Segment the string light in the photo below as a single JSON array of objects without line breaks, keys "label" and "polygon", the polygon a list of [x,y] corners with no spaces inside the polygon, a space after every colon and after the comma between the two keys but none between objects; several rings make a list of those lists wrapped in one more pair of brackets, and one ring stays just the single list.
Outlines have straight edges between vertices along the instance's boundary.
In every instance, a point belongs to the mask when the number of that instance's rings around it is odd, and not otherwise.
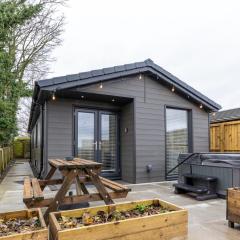
[{"label": "string light", "polygon": [[82,94],[81,96],[82,100],[84,97]]},{"label": "string light", "polygon": [[102,89],[103,87],[103,85],[101,81],[99,88]]},{"label": "string light", "polygon": [[115,99],[113,97],[112,102],[115,102]]},{"label": "string light", "polygon": [[174,92],[175,92],[175,87],[173,85],[171,91]]},{"label": "string light", "polygon": [[55,100],[56,99],[55,92],[56,91],[53,91],[52,98],[52,100]]}]

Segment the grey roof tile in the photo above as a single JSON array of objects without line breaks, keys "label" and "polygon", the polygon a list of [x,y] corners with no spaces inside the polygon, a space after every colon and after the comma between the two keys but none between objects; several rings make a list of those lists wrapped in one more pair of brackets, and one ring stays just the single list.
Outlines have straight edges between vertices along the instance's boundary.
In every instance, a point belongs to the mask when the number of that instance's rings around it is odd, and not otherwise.
[{"label": "grey roof tile", "polygon": [[131,70],[136,68],[135,64],[126,64],[124,65],[126,70]]},{"label": "grey roof tile", "polygon": [[95,70],[91,71],[92,76],[95,77],[96,76],[100,76],[104,74],[103,70],[101,69],[99,70]]},{"label": "grey roof tile", "polygon": [[146,67],[146,63],[144,62],[138,62],[136,63],[135,64],[135,65],[137,68]]},{"label": "grey roof tile", "polygon": [[67,74],[66,79],[68,82],[76,80],[80,79],[79,78],[79,74],[70,74],[72,75],[68,75]]},{"label": "grey roof tile", "polygon": [[214,114],[211,114],[210,121],[212,123],[228,121],[235,120],[240,120],[240,108],[234,108],[236,109],[231,109],[217,112],[213,115]]},{"label": "grey roof tile", "polygon": [[83,79],[92,77],[92,75],[91,71],[87,71],[89,72],[85,72],[79,73],[80,79]]},{"label": "grey roof tile", "polygon": [[125,71],[125,69],[124,65],[120,65],[122,66],[115,66],[114,68],[115,72],[118,72]]},{"label": "grey roof tile", "polygon": [[107,68],[103,68],[104,75],[105,74],[110,74],[114,72],[115,72],[114,67],[111,67]]},{"label": "grey roof tile", "polygon": [[53,84],[58,84],[63,83],[67,81],[67,76],[64,76],[60,77],[52,78],[52,80]]}]

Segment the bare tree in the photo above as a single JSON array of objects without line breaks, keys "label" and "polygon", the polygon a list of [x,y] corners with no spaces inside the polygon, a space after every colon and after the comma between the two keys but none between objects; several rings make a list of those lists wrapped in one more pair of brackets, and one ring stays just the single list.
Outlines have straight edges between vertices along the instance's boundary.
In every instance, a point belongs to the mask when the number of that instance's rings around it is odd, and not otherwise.
[{"label": "bare tree", "polygon": [[17,114],[18,126],[18,135],[21,136],[27,136],[27,130],[29,118],[29,116],[31,105],[31,98],[21,98],[19,102],[19,109]]},{"label": "bare tree", "polygon": [[43,77],[49,70],[48,65],[49,62],[54,60],[51,56],[52,50],[61,43],[61,35],[63,31],[64,20],[64,16],[59,11],[59,7],[65,4],[66,0],[30,0],[29,3],[40,4],[42,9],[39,13],[33,20],[28,22],[20,28],[14,31],[15,39],[13,46],[16,50],[15,70],[18,74],[19,81],[27,81],[27,83],[32,83],[33,81]]},{"label": "bare tree", "polygon": [[[9,47],[10,51],[15,51],[15,65],[13,71],[17,73],[18,80],[27,84],[31,90],[35,81],[44,78],[49,71],[49,63],[55,60],[51,55],[54,48],[62,43],[61,35],[63,31],[64,21],[64,16],[60,10],[62,6],[65,6],[66,0],[26,0],[25,3],[40,4],[41,10],[37,16],[33,19],[17,29],[14,29],[14,41],[12,42],[12,46]],[[30,107],[29,98],[25,98],[19,102],[18,121],[18,125],[21,135],[26,133]]]}]

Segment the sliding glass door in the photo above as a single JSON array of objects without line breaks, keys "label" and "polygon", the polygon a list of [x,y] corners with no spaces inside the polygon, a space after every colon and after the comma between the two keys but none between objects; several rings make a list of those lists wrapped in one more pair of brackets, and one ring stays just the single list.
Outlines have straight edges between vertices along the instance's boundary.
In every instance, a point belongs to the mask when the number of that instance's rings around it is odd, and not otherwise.
[{"label": "sliding glass door", "polygon": [[[186,153],[190,151],[190,145],[189,122],[190,114],[188,110],[170,108],[166,108],[166,173],[167,173],[178,164],[178,157],[180,153]],[[165,177],[169,178],[173,178],[177,176],[178,172],[178,170],[177,169],[172,172]]]},{"label": "sliding glass door", "polygon": [[102,174],[108,176],[119,176],[120,172],[118,150],[118,117],[116,113],[112,112],[108,112],[95,110],[90,110],[80,109],[76,111],[76,155],[80,158],[97,161],[102,163]]}]

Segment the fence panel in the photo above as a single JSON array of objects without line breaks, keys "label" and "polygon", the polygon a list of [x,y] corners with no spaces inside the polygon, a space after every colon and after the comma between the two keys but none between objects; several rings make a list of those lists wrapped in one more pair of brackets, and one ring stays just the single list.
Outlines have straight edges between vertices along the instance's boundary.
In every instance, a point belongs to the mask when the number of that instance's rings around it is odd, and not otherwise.
[{"label": "fence panel", "polygon": [[210,151],[215,152],[240,152],[240,121],[229,121],[231,122],[226,122],[211,124],[210,129]]},{"label": "fence panel", "polygon": [[30,156],[30,139],[28,138],[18,138],[14,141],[13,146],[14,158],[29,158]]},{"label": "fence panel", "polygon": [[12,147],[2,147],[4,148],[0,148],[0,174],[2,175],[5,169],[6,169],[10,162],[13,158],[13,152],[12,154],[13,150]]}]

